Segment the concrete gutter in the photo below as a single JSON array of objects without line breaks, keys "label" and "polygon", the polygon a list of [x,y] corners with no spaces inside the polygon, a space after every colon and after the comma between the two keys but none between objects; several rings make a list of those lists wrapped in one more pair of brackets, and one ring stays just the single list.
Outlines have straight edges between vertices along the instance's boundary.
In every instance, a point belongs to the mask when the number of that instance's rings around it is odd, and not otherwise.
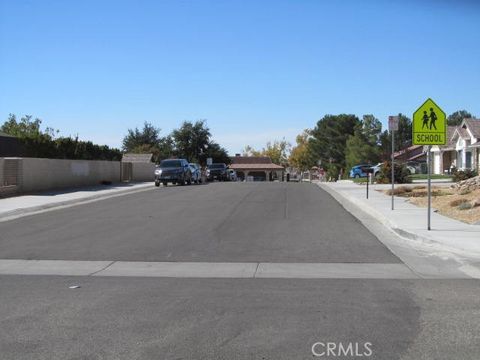
[{"label": "concrete gutter", "polygon": [[349,202],[365,213],[371,216],[387,228],[407,240],[414,241],[440,251],[448,251],[462,256],[480,258],[480,226],[467,224],[444,216],[432,211],[432,231],[427,231],[427,210],[407,202],[405,198],[395,197],[395,210],[391,211],[391,197],[374,190],[384,189],[386,185],[370,185],[369,199],[366,199],[366,191],[365,186],[361,186],[351,183],[317,183],[320,187],[337,199]]},{"label": "concrete gutter", "polygon": [[83,204],[128,194],[152,190],[154,187],[152,182],[140,183],[118,184],[110,186],[99,186],[82,188],[51,192],[45,192],[37,194],[19,196],[0,199],[0,222],[7,221],[52,210]]}]

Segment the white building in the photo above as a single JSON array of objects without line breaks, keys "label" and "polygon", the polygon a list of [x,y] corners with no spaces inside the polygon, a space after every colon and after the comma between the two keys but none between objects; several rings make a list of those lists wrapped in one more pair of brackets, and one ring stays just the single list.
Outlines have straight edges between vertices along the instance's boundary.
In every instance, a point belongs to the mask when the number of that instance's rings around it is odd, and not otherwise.
[{"label": "white building", "polygon": [[463,120],[459,126],[448,126],[447,131],[447,144],[443,146],[431,146],[433,165],[432,169],[434,174],[442,174],[448,172],[454,167],[460,170],[464,170],[469,169],[479,171],[480,167],[480,119],[469,118]]}]

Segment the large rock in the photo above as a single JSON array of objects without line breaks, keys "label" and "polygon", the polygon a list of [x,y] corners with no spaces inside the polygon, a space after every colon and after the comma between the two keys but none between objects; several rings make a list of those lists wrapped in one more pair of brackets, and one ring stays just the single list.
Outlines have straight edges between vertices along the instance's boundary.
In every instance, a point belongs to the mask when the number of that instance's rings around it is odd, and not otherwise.
[{"label": "large rock", "polygon": [[478,198],[477,198],[473,200],[472,201],[471,203],[472,207],[476,207],[480,206],[480,197]]},{"label": "large rock", "polygon": [[452,185],[451,187],[459,192],[464,191],[473,191],[479,189],[480,189],[480,176],[477,176],[472,178],[461,181]]}]

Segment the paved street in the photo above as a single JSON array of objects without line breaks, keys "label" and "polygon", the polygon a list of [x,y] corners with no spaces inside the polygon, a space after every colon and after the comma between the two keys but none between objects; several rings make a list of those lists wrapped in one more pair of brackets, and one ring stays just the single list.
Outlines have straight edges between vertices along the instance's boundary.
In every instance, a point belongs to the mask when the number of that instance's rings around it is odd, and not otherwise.
[{"label": "paved street", "polygon": [[114,260],[139,261],[277,262],[395,263],[400,261],[329,195],[312,184],[261,183],[214,183],[202,186],[154,188],[150,191],[133,194],[51,212],[0,224],[1,231],[0,258],[8,259]]},{"label": "paved street", "polygon": [[[480,289],[477,280],[445,274],[437,279],[426,278],[416,270],[421,262],[426,267],[441,266],[445,260],[422,254],[407,248],[385,247],[395,241],[394,234],[368,229],[326,192],[313,184],[283,183],[216,183],[200,186],[159,188],[21,218],[0,224],[0,274],[18,274],[0,276],[0,346],[2,359],[313,359],[311,348],[317,342],[372,344],[372,359],[477,359],[480,355]],[[22,259],[41,260],[27,266]],[[20,275],[20,269],[37,275]]]}]

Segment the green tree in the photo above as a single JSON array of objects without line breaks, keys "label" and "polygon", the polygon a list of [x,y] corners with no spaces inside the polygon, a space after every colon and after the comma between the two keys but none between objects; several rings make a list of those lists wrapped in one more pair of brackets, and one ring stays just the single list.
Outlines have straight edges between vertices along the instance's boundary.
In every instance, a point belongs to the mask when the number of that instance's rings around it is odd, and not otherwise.
[{"label": "green tree", "polygon": [[122,147],[125,152],[132,152],[139,147],[142,147],[146,145],[153,147],[159,143],[160,139],[160,132],[161,130],[150,123],[145,122],[142,131],[137,128],[133,129],[127,129],[127,134],[124,138],[122,142]]},{"label": "green tree", "polygon": [[[395,142],[395,147],[394,151],[398,151],[412,145],[412,124],[411,119],[404,115],[400,113],[399,115],[399,130],[394,132]],[[387,129],[380,134],[381,156],[384,159],[388,159],[391,155],[391,134]]]},{"label": "green tree", "polygon": [[15,114],[9,114],[8,118],[0,128],[0,132],[1,131],[5,133],[16,137],[21,139],[25,138],[38,139],[40,138],[45,139],[52,139],[56,132],[54,129],[48,127],[42,131],[41,128],[42,120],[38,118],[33,119],[32,115],[26,115],[22,117],[18,122]]},{"label": "green tree", "polygon": [[206,165],[206,158],[212,158],[213,162],[230,164],[231,160],[225,148],[221,147],[219,144],[212,141],[209,141],[205,151],[200,157],[199,162],[202,166]]},{"label": "green tree", "polygon": [[171,135],[174,143],[175,149],[178,155],[187,159],[198,162],[203,157],[207,150],[210,140],[211,134],[209,129],[203,120],[201,120],[194,123],[186,121],[182,123],[181,127],[173,131]]},{"label": "green tree", "polygon": [[349,169],[355,165],[363,163],[369,163],[373,164],[378,162],[380,159],[380,153],[381,149],[379,145],[379,141],[382,127],[381,122],[372,115],[364,115],[361,122],[354,132],[354,135],[349,136],[346,143],[345,155],[346,159],[346,168]]},{"label": "green tree", "polygon": [[273,163],[279,165],[288,165],[288,154],[292,145],[284,139],[281,140],[275,140],[272,142],[267,142],[266,147],[262,151],[264,156],[270,157]]},{"label": "green tree", "polygon": [[143,127],[140,131],[138,128],[127,130],[127,134],[122,141],[122,148],[124,152],[137,153],[152,153],[154,162],[158,162],[163,159],[170,157],[174,154],[174,146],[172,138],[170,136],[162,137],[160,135],[161,130],[150,123],[145,122]]},{"label": "green tree", "polygon": [[266,147],[261,150],[256,150],[249,145],[245,146],[243,152],[243,156],[261,156],[270,157],[270,158],[274,164],[284,165],[288,164],[288,156],[290,151],[291,145],[284,139],[280,140],[276,140],[267,142]]},{"label": "green tree", "polygon": [[371,145],[375,145],[379,144],[382,127],[382,123],[374,115],[368,114],[370,115],[364,115],[361,122],[361,132],[367,142]]},{"label": "green tree", "polygon": [[316,164],[316,160],[311,148],[311,145],[309,141],[311,130],[307,129],[300,134],[296,136],[296,146],[293,147],[290,153],[289,160],[289,164],[294,167],[301,171],[305,171],[311,168]]},{"label": "green tree", "polygon": [[322,164],[326,168],[329,175],[333,177],[338,173],[340,169],[345,169],[346,165],[345,152],[347,140],[361,124],[360,120],[355,115],[347,114],[342,114],[338,115],[326,115],[318,121],[316,126],[311,132],[312,137],[309,140],[311,148],[316,159],[322,160]]},{"label": "green tree", "polygon": [[458,110],[448,116],[447,120],[447,124],[450,126],[456,126],[460,125],[464,118],[472,118],[472,114],[465,110]]},{"label": "green tree", "polygon": [[67,159],[104,160],[121,160],[121,152],[117,149],[110,148],[107,146],[96,145],[89,141],[79,141],[78,136],[74,139],[70,137],[64,137],[54,138],[58,132],[51,128],[47,127],[43,130],[41,128],[42,121],[29,115],[24,116],[18,122],[15,114],[10,114],[6,122],[0,127],[0,131],[17,137],[22,145],[22,155],[26,157],[46,158]]}]

